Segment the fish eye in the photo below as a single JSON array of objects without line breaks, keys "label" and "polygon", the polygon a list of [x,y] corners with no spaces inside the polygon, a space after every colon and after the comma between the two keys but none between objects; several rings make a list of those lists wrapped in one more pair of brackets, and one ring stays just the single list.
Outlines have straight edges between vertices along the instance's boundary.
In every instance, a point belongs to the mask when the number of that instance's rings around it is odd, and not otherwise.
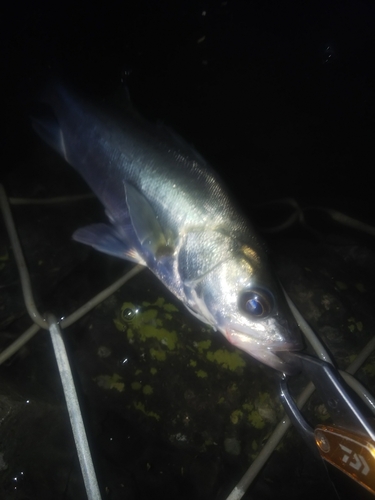
[{"label": "fish eye", "polygon": [[240,298],[240,307],[242,311],[250,315],[255,318],[261,319],[269,315],[273,307],[273,299],[270,293],[265,290],[261,289],[253,289],[244,292]]}]

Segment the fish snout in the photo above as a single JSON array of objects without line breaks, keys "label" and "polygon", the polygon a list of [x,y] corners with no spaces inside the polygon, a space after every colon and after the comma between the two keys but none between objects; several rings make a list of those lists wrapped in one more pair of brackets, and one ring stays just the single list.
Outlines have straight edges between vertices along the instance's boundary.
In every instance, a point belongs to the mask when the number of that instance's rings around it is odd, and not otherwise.
[{"label": "fish snout", "polygon": [[303,342],[297,325],[293,323],[291,325],[284,321],[281,322],[274,318],[269,318],[268,320],[255,324],[255,327],[249,328],[242,325],[230,325],[230,327],[225,329],[224,333],[229,342],[258,360],[277,370],[286,374],[291,375],[298,373],[299,369],[294,357],[288,354],[294,351],[298,351],[303,349]]}]

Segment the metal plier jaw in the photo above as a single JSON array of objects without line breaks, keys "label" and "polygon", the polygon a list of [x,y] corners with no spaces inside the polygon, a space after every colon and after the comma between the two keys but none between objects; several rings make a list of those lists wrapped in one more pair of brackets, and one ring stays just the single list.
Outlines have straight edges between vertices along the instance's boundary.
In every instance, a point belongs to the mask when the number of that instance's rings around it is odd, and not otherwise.
[{"label": "metal plier jaw", "polygon": [[314,429],[307,423],[289,392],[288,385],[288,378],[284,377],[280,382],[281,398],[285,410],[292,422],[315,455],[330,463],[375,495],[375,420],[369,409],[347,384],[336,368],[332,365],[313,357],[297,353],[287,353],[314,385],[317,392],[324,403],[333,421],[333,425],[319,425]]}]

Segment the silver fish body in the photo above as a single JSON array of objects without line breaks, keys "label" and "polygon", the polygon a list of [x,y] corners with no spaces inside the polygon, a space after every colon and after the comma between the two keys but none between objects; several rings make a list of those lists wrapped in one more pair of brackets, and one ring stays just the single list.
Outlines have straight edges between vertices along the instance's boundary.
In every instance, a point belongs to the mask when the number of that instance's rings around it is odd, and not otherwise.
[{"label": "silver fish body", "polygon": [[128,105],[114,112],[100,106],[96,107],[57,84],[50,87],[43,100],[52,110],[56,119],[47,121],[36,118],[32,124],[41,137],[52,146],[81,174],[104,205],[110,224],[96,224],[77,230],[72,237],[78,241],[88,244],[101,251],[146,265],[184,304],[197,317],[221,332],[230,342],[266,364],[284,372],[293,372],[293,367],[279,357],[276,353],[301,349],[301,342],[298,330],[281,290],[269,268],[268,258],[263,245],[246,219],[234,206],[216,174],[202,157],[175,134],[161,125],[154,126],[143,119]]}]

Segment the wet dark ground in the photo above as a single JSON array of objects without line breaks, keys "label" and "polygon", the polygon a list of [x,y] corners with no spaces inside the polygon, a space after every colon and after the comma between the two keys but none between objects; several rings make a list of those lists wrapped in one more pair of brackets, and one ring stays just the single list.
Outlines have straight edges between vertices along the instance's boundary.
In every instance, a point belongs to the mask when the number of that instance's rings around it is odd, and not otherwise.
[{"label": "wet dark ground", "polygon": [[[74,172],[32,134],[29,119],[31,92],[46,74],[59,73],[98,100],[117,90],[121,78],[127,82],[134,105],[149,119],[162,119],[190,142],[217,168],[233,197],[259,228],[285,221],[285,210],[257,208],[258,203],[291,196],[304,206],[329,206],[373,225],[373,189],[368,172],[373,170],[375,121],[374,10],[371,2],[314,2],[313,6],[292,2],[142,2],[107,5],[32,2],[29,7],[12,2],[5,28],[1,30],[2,97],[1,178],[10,197],[44,198],[88,192]],[[146,270],[64,333],[68,348],[103,498],[144,500],[149,498],[224,499],[251,463],[282,416],[275,372],[229,346],[225,340],[194,319]],[[0,369],[0,497],[7,500],[82,499],[85,495],[49,334],[41,332]],[[329,347],[340,368],[346,367],[374,333],[374,242],[370,237],[329,222],[323,214],[305,212],[309,229],[298,227],[266,238],[278,276],[304,316]],[[28,266],[39,311],[66,316],[129,269],[131,265],[98,253],[70,240],[75,228],[105,219],[101,206],[94,199],[78,203],[38,207],[16,206],[12,209]],[[256,500],[332,498],[334,494],[324,469],[294,431],[290,431],[244,498]],[[2,222],[0,228],[0,350],[7,346],[31,324],[24,305],[12,250]],[[375,393],[375,359],[373,355],[357,375],[368,389]],[[304,411],[311,423],[327,421],[320,401],[314,395]],[[296,394],[306,381],[297,378],[291,388]]]}]

